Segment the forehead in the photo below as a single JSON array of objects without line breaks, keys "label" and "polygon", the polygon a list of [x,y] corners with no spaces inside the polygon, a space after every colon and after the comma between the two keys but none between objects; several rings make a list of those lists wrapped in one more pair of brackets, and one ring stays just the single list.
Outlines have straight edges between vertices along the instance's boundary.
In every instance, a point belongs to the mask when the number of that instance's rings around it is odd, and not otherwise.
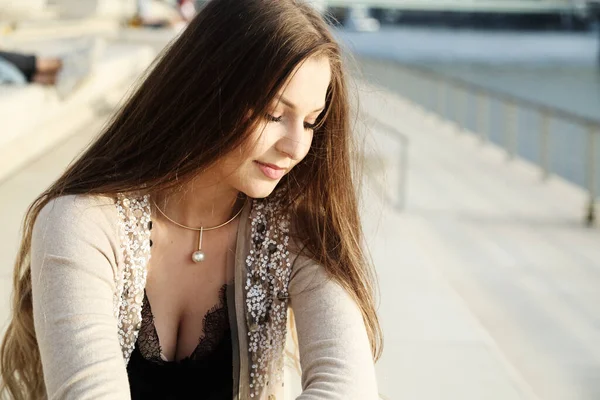
[{"label": "forehead", "polygon": [[331,70],[329,60],[325,57],[314,57],[306,60],[296,68],[280,92],[279,95],[295,105],[298,113],[309,113],[323,106],[325,102],[326,93],[331,79]]}]

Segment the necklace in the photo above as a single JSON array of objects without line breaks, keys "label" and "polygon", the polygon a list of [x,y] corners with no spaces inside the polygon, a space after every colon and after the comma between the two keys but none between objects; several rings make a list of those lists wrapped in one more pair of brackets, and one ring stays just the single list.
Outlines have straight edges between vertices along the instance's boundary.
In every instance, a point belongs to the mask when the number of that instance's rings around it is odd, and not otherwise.
[{"label": "necklace", "polygon": [[198,250],[193,252],[191,256],[193,262],[197,263],[201,262],[205,260],[205,254],[202,250],[202,244],[203,232],[212,230],[217,229],[226,225],[232,221],[239,216],[244,208],[246,200],[240,209],[232,218],[225,222],[217,226],[206,228],[205,227],[195,228],[186,226],[175,221],[170,218],[161,210],[152,198],[154,205],[159,212],[168,220],[174,224],[178,226],[189,230],[198,231],[199,233],[198,246]]}]

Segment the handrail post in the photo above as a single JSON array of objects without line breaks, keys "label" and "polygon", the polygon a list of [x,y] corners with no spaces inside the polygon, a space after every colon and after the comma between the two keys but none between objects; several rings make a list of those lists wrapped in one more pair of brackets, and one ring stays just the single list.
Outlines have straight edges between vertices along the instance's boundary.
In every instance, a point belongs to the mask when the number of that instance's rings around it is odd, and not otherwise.
[{"label": "handrail post", "polygon": [[505,140],[507,156],[509,160],[513,160],[516,154],[517,144],[518,122],[518,117],[516,105],[513,101],[506,104],[506,111],[507,115],[505,131],[506,136]]},{"label": "handrail post", "polygon": [[586,165],[587,173],[586,175],[589,194],[589,201],[586,218],[586,224],[589,226],[593,225],[595,221],[595,205],[597,196],[596,177],[596,137],[597,133],[593,125],[588,125],[588,140]]},{"label": "handrail post", "polygon": [[[428,91],[429,95],[428,103],[427,105],[428,109],[431,114],[435,114],[437,110],[436,111],[437,90],[439,86],[439,80],[435,79],[430,79],[428,82],[431,88],[432,89]],[[427,80],[423,80],[427,82]]]},{"label": "handrail post", "polygon": [[437,94],[438,93],[437,109],[439,117],[443,120],[445,117],[445,108],[446,86],[447,85],[441,78],[439,81]]},{"label": "handrail post", "polygon": [[452,106],[452,120],[451,122],[454,126],[456,131],[460,130],[460,125],[459,121],[460,117],[460,89],[458,85],[452,85],[452,90],[450,98],[449,96],[449,101]]},{"label": "handrail post", "polygon": [[409,142],[407,138],[402,136],[400,139],[401,145],[401,152],[400,169],[398,179],[399,179],[398,186],[399,196],[397,206],[397,210],[404,210],[406,206],[407,200],[407,196],[409,160]]},{"label": "handrail post", "polygon": [[480,133],[480,138],[482,143],[487,143],[489,134],[488,130],[489,124],[489,97],[481,91],[478,95],[478,119],[477,123],[478,129]]},{"label": "handrail post", "polygon": [[466,88],[460,88],[460,99],[459,106],[457,114],[458,114],[457,119],[457,127],[458,125],[457,133],[462,133],[466,132],[468,117],[468,94]]},{"label": "handrail post", "polygon": [[465,88],[465,108],[463,118],[464,116],[464,121],[463,125],[466,132],[470,131],[469,126],[469,96],[473,97],[472,96],[472,92],[470,95]]},{"label": "handrail post", "polygon": [[550,122],[550,118],[547,112],[543,110],[541,117],[540,144],[540,165],[542,169],[542,180],[548,180],[550,173],[550,142],[549,138]]}]

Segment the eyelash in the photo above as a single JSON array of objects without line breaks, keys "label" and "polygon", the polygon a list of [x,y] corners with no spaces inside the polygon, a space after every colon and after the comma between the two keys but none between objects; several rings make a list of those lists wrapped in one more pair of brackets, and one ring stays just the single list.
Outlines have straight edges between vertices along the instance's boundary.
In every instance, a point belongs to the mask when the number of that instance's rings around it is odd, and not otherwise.
[{"label": "eyelash", "polygon": [[[267,114],[267,118],[269,121],[276,122],[281,122],[282,118],[281,116],[279,117],[275,117],[269,114]],[[304,128],[307,129],[313,130],[317,128],[317,124],[316,123],[314,124],[306,123],[305,121],[304,126]]]}]

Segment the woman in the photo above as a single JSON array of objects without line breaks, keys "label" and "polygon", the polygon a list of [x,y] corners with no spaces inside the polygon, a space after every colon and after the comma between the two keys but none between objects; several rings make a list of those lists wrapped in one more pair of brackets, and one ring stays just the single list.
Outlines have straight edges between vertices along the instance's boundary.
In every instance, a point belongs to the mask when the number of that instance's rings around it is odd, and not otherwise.
[{"label": "woman", "polygon": [[377,399],[373,360],[379,357],[381,337],[374,304],[373,275],[363,254],[356,193],[350,166],[351,157],[348,101],[340,51],[321,16],[308,6],[296,0],[213,0],[200,12],[181,36],[168,48],[141,85],[101,135],[28,210],[14,276],[13,316],[1,349],[2,374],[6,388],[14,398],[82,399],[179,398],[226,399],[283,399],[282,363],[289,305],[293,311],[302,371],[302,399]]},{"label": "woman", "polygon": [[22,85],[30,83],[40,84],[46,86],[54,86],[60,99],[64,99],[83,84],[93,72],[94,66],[104,47],[103,39],[94,39],[85,39],[76,45],[73,50],[58,57],[46,57],[33,54],[28,54],[16,52],[0,51],[0,84],[15,84]]}]

